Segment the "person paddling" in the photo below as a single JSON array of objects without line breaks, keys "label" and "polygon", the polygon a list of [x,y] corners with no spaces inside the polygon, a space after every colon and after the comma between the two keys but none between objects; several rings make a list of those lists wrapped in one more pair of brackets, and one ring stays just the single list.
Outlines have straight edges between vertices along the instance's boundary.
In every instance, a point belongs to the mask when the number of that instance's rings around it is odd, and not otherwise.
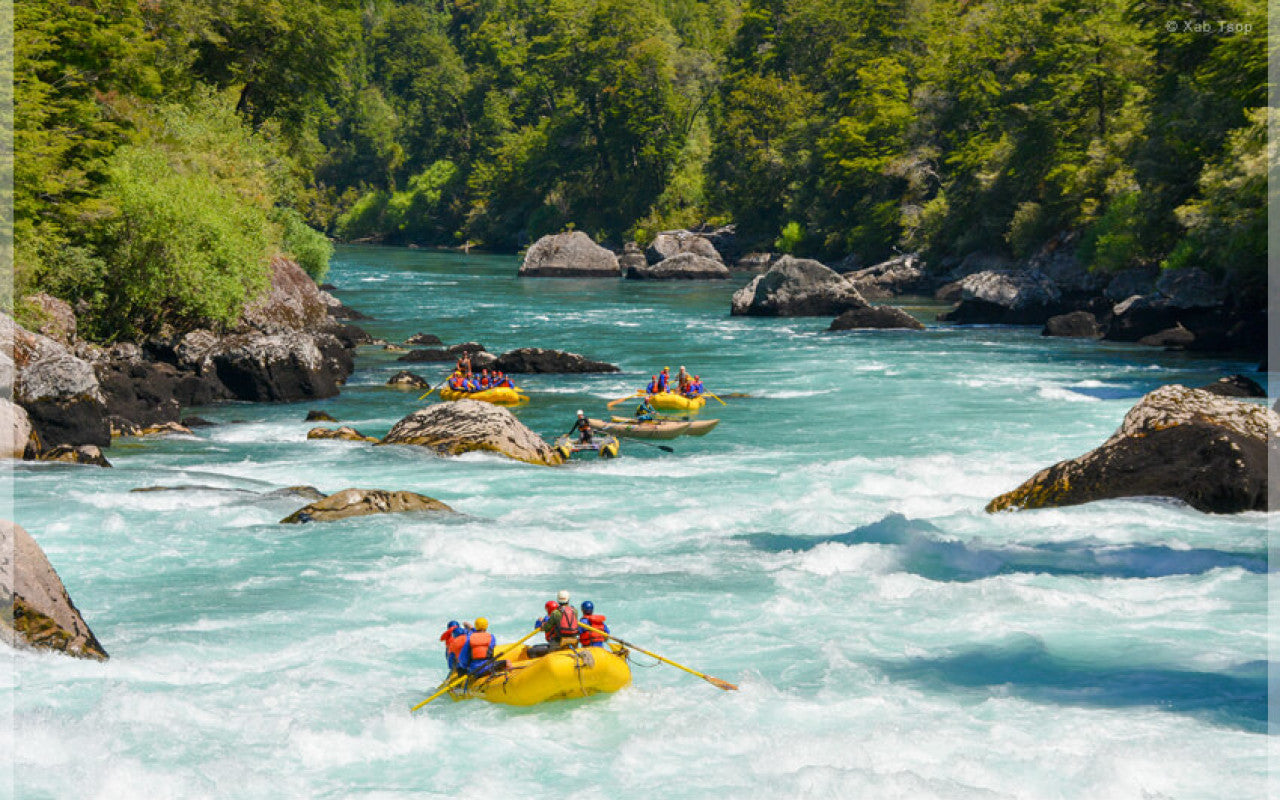
[{"label": "person paddling", "polygon": [[658,393],[663,393],[667,392],[670,380],[669,367],[664,367],[659,376],[658,377]]},{"label": "person paddling", "polygon": [[568,435],[572,435],[576,432],[580,435],[579,444],[591,444],[593,440],[592,435],[592,430],[590,422],[586,417],[582,410],[578,410],[576,420]]},{"label": "person paddling", "polygon": [[657,412],[651,403],[648,396],[642,398],[640,405],[636,408],[635,415],[636,419],[640,421],[651,421],[656,418]]},{"label": "person paddling", "polygon": [[604,634],[610,633],[604,615],[594,613],[594,604],[588,600],[581,603],[581,622],[598,630],[596,631],[581,627],[579,642],[582,647],[605,647],[606,636],[597,632],[602,630]]},{"label": "person paddling", "polygon": [[548,616],[547,622],[543,626],[543,631],[547,633],[553,649],[572,647],[577,644],[579,636],[579,629],[577,612],[569,602],[571,594],[566,590],[561,590],[557,596],[557,607]]},{"label": "person paddling", "polygon": [[488,631],[488,618],[480,617],[474,621],[474,630],[467,634],[465,643],[462,648],[459,660],[459,666],[461,670],[474,677],[482,676],[492,670],[494,665],[493,658],[497,639]]},{"label": "person paddling", "polygon": [[445,630],[439,638],[445,644],[446,652],[446,661],[451,673],[458,669],[458,657],[466,638],[466,630],[458,621],[450,621]]}]

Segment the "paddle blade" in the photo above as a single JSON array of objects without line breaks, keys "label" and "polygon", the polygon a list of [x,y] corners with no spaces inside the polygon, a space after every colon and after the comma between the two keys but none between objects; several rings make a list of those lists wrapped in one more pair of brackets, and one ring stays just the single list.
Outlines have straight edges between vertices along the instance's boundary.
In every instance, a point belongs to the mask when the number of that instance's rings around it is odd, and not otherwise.
[{"label": "paddle blade", "polygon": [[718,688],[727,691],[736,691],[739,687],[735,684],[710,676],[704,676],[705,680]]},{"label": "paddle blade", "polygon": [[657,445],[658,448],[663,451],[669,453],[675,453],[674,449],[668,446]]}]

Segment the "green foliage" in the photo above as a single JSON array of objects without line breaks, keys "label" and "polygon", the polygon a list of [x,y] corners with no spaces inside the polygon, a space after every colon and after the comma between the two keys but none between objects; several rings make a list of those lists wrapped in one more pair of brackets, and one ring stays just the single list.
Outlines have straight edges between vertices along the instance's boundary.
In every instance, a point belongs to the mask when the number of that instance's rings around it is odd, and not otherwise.
[{"label": "green foliage", "polygon": [[1104,214],[1088,228],[1081,242],[1080,253],[1082,260],[1096,270],[1111,272],[1138,265],[1142,256],[1140,231],[1142,223],[1142,196],[1136,192],[1118,196],[1109,206]]},{"label": "green foliage", "polygon": [[282,228],[282,246],[316,282],[322,282],[325,278],[334,249],[327,237],[307,224],[301,213],[292,208],[280,207],[272,211],[271,219]]},{"label": "green foliage", "polygon": [[804,227],[798,222],[792,221],[782,227],[779,237],[774,242],[775,249],[784,253],[796,253],[805,237]]}]

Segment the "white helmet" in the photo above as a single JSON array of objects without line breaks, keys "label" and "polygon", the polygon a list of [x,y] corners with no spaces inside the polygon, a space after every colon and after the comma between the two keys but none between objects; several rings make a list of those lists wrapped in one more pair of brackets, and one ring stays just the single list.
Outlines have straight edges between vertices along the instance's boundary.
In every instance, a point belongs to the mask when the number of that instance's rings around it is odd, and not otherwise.
[{"label": "white helmet", "polygon": [[561,604],[567,604],[570,599],[570,594],[568,590],[560,590],[557,595],[557,601]]},{"label": "white helmet", "polygon": [[577,416],[581,417],[584,416],[584,411],[582,410],[578,410],[577,412]]}]

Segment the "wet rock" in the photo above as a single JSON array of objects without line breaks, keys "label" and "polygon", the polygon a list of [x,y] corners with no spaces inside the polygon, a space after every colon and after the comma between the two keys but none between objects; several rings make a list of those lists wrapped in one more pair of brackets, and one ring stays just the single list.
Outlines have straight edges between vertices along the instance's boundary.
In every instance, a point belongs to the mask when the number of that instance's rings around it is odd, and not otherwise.
[{"label": "wet rock", "polygon": [[189,429],[204,427],[210,427],[216,424],[204,418],[197,416],[188,416],[181,419],[180,424]]},{"label": "wet rock", "polygon": [[35,332],[69,347],[76,341],[77,329],[77,320],[74,312],[70,305],[64,301],[42,292],[24,297],[22,303],[34,311],[40,322]]},{"label": "wet rock", "polygon": [[846,272],[846,277],[850,278],[861,294],[868,299],[885,299],[906,294],[931,294],[936,282],[932,275],[926,272],[924,263],[919,255],[915,253],[902,255],[863,269]]},{"label": "wet rock", "polygon": [[963,324],[1042,324],[1060,311],[1061,294],[1055,283],[1042,273],[1035,271],[989,270],[969,275],[959,281],[960,298],[958,307],[953,311],[939,315],[939,320]]},{"label": "wet rock", "polygon": [[32,454],[38,453],[40,447],[39,440],[25,410],[20,406],[0,396],[0,432],[3,432],[3,443],[0,447],[0,458],[22,459],[29,449]]},{"label": "wet rock", "polygon": [[1181,349],[1195,341],[1196,336],[1180,324],[1176,324],[1174,327],[1140,338],[1139,344],[1150,346],[1164,347]]},{"label": "wet rock", "polygon": [[231,396],[212,369],[203,373],[185,370],[168,363],[148,361],[123,355],[99,362],[95,368],[103,391],[109,416],[117,420],[125,420],[139,428],[167,422],[178,422],[182,405],[205,405]]},{"label": "wet rock", "polygon": [[37,460],[107,467],[112,466],[102,453],[101,449],[94,445],[82,445],[76,446],[62,444],[42,450]]},{"label": "wet rock", "polygon": [[622,253],[619,257],[619,264],[621,271],[625,274],[629,273],[631,269],[636,268],[647,267],[648,261],[644,253],[636,242],[627,242]]},{"label": "wet rock", "polygon": [[350,324],[342,323],[331,327],[328,331],[346,347],[350,349],[362,345],[373,344],[373,337],[360,327]]},{"label": "wet rock", "polygon": [[387,381],[386,385],[398,388],[413,389],[421,389],[425,390],[430,388],[428,381],[418,374],[404,370],[400,370]]},{"label": "wet rock", "polygon": [[542,465],[556,465],[562,463],[561,457],[537,434],[522,424],[507,409],[487,403],[466,399],[437,405],[414,412],[396,423],[380,444],[400,444],[424,446],[442,455],[459,455],[473,451],[493,451],[516,460]]},{"label": "wet rock", "polygon": [[837,331],[859,329],[902,329],[921,330],[926,327],[907,312],[892,306],[876,306],[860,309],[854,309],[844,312],[831,323],[829,331]]},{"label": "wet rock", "polygon": [[704,280],[726,279],[730,278],[730,273],[723,263],[689,252],[684,252],[651,264],[647,263],[629,267],[625,278],[633,280]]},{"label": "wet rock", "polygon": [[262,497],[272,499],[277,498],[300,499],[313,504],[324,499],[329,496],[310,485],[297,485],[274,490],[266,493]]},{"label": "wet rock", "polygon": [[341,426],[337,428],[316,427],[310,430],[307,435],[307,439],[320,439],[354,441],[375,443],[379,441],[377,438],[366,436],[350,426]]},{"label": "wet rock", "polygon": [[719,254],[724,262],[731,263],[738,260],[742,253],[742,243],[737,234],[735,223],[717,227],[703,226],[691,231],[711,244]]},{"label": "wet rock", "polygon": [[592,239],[580,230],[542,237],[530,247],[519,270],[519,277],[587,277],[616,278],[621,276],[618,260],[614,253],[596,244]]},{"label": "wet rock", "polygon": [[300,331],[320,331],[330,327],[329,308],[320,289],[299,265],[290,259],[278,256],[271,261],[271,283],[265,293],[247,305],[242,316],[243,324],[267,334],[276,334]]},{"label": "wet rock", "polygon": [[438,345],[442,346],[444,343],[438,336],[420,332],[411,336],[403,344],[411,346],[433,346]]},{"label": "wet rock", "polygon": [[723,265],[723,257],[709,240],[698,234],[685,230],[674,230],[658,233],[645,252],[645,256],[650,264],[655,264],[682,254],[692,254]]},{"label": "wet rock", "polygon": [[26,530],[7,520],[0,520],[0,593],[11,602],[11,612],[0,614],[0,635],[12,646],[23,646],[60,651],[76,657],[106,660],[108,655],[69,596],[60,578],[43,551]]},{"label": "wet rock", "polygon": [[1045,326],[1041,335],[1070,338],[1099,338],[1103,335],[1103,331],[1095,315],[1087,311],[1075,311],[1071,313],[1050,317]]},{"label": "wet rock", "polygon": [[344,304],[327,290],[321,289],[319,294],[321,299],[325,304],[329,316],[336,320],[368,320],[373,318]]},{"label": "wet rock", "polygon": [[603,362],[594,361],[577,354],[563,351],[539,348],[521,348],[501,355],[492,363],[492,368],[509,373],[611,373],[620,371],[617,366]]},{"label": "wet rock", "polygon": [[1197,388],[1203,391],[1220,396],[1240,398],[1266,398],[1266,392],[1261,385],[1247,376],[1237,374],[1221,378],[1214,382]]},{"label": "wet rock", "polygon": [[1147,395],[1129,411],[1117,432],[1097,449],[1078,458],[1063,461],[1041,471],[1014,490],[992,500],[986,508],[990,512],[1010,509],[1056,507],[1122,497],[1159,496],[1180,499],[1200,510],[1217,514],[1267,509],[1267,438],[1280,432],[1280,416],[1265,406],[1217,396],[1205,391],[1170,384]]},{"label": "wet rock", "polygon": [[110,432],[104,398],[95,371],[90,363],[76,356],[65,346],[47,337],[25,330],[6,314],[0,314],[0,339],[6,351],[0,367],[0,383],[12,387],[14,400],[24,408],[42,444],[47,447],[63,444],[90,444],[110,446]]},{"label": "wet rock", "polygon": [[340,421],[326,412],[318,410],[309,410],[304,420],[310,422],[312,421],[337,422]]},{"label": "wet rock", "polygon": [[835,316],[852,309],[865,308],[868,304],[850,280],[816,261],[784,256],[763,275],[757,276],[751,283],[734,293],[730,311],[734,315],[767,316]]},{"label": "wet rock", "polygon": [[1145,267],[1123,270],[1116,273],[1111,279],[1103,293],[1105,297],[1115,303],[1119,303],[1130,297],[1150,294],[1154,292],[1156,279],[1160,275],[1157,267]]},{"label": "wet rock", "polygon": [[218,378],[237,400],[278,402],[330,397],[338,394],[339,387],[354,367],[349,352],[331,336],[324,334],[314,336],[300,333],[270,335],[253,334],[232,336],[220,342],[210,358]]},{"label": "wet rock", "polygon": [[1105,335],[1108,340],[1136,342],[1144,338],[1172,328],[1178,325],[1178,314],[1165,300],[1152,295],[1142,296],[1134,295],[1120,302],[1113,309],[1111,322]]},{"label": "wet rock", "polygon": [[383,345],[382,349],[387,352],[396,353],[400,353],[407,352],[407,349],[398,345],[388,343]]},{"label": "wet rock", "polygon": [[1221,305],[1222,296],[1213,279],[1207,272],[1198,268],[1185,268],[1183,269],[1162,271],[1155,285],[1155,293],[1166,301],[1169,306],[1178,309],[1209,308]]},{"label": "wet rock", "polygon": [[136,424],[131,421],[118,418],[111,418],[112,437],[128,436],[133,437],[156,436],[175,434],[192,434],[190,428],[177,422],[165,422],[144,426]]},{"label": "wet rock", "polygon": [[429,348],[413,350],[398,358],[397,361],[411,363],[425,363],[451,361],[455,361],[464,353],[473,355],[473,368],[474,366],[474,354],[485,352],[484,345],[474,342],[468,342],[444,348]]},{"label": "wet rock", "polygon": [[284,518],[280,523],[328,522],[373,514],[415,512],[453,512],[449,506],[433,498],[411,492],[352,488],[343,490],[311,504]]}]

